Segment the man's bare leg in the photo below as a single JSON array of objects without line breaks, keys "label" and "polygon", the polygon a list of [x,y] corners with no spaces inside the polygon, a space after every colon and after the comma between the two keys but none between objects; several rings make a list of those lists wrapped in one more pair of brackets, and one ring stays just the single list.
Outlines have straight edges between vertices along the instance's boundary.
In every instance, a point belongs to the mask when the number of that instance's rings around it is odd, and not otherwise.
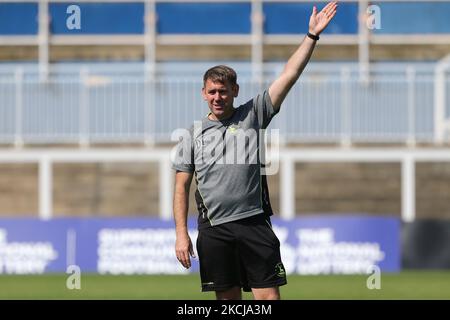
[{"label": "man's bare leg", "polygon": [[252,288],[252,292],[255,300],[280,300],[280,295],[279,288],[277,287],[274,287],[270,288]]},{"label": "man's bare leg", "polygon": [[216,291],[216,299],[219,300],[240,300],[242,299],[242,295],[241,288],[239,287],[233,287],[229,289],[224,291]]}]

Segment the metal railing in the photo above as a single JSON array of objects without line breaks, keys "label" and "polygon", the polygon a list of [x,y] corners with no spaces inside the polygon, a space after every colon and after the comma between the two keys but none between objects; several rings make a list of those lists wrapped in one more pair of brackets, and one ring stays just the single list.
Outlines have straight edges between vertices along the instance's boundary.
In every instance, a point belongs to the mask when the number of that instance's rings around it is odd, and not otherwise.
[{"label": "metal railing", "polygon": [[[194,121],[204,117],[208,109],[201,96],[201,70],[197,77],[172,75],[162,75],[158,77],[146,77],[145,72],[121,71],[114,73],[111,65],[107,71],[93,70],[84,67],[75,72],[57,72],[46,81],[41,81],[38,74],[18,68],[12,72],[0,71],[0,142],[14,145],[65,143],[85,145],[96,143],[119,143],[126,142],[153,144],[170,142],[172,132],[177,129],[190,127]],[[445,64],[429,67],[389,65],[374,67],[369,79],[362,78],[356,64],[312,64],[290,92],[282,107],[282,111],[274,118],[270,128],[278,128],[283,142],[330,142],[348,145],[354,142],[380,142],[413,144],[417,142],[440,143],[446,141],[447,124],[450,113],[450,98],[446,93],[450,87],[450,77]],[[240,92],[235,104],[239,105],[270,85],[271,79],[280,70],[280,66],[275,65],[268,69],[268,75],[264,81],[253,81],[249,76],[239,80]]]}]

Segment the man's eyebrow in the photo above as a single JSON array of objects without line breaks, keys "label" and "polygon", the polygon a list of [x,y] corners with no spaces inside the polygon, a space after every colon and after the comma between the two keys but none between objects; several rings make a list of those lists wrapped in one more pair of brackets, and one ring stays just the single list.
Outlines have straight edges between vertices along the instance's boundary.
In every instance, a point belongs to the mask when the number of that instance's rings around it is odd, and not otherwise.
[{"label": "man's eyebrow", "polygon": [[208,92],[217,91],[225,91],[228,89],[224,88],[212,88],[207,90]]}]

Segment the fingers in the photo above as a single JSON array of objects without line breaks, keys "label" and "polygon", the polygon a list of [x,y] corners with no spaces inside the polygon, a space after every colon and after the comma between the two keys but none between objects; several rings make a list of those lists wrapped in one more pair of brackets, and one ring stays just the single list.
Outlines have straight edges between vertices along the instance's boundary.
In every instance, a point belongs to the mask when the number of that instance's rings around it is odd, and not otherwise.
[{"label": "fingers", "polygon": [[335,2],[331,2],[320,12],[326,17],[327,21],[329,21],[335,16],[337,8],[337,3]]},{"label": "fingers", "polygon": [[179,233],[181,234],[177,234],[176,242],[175,244],[175,248],[176,256],[178,260],[185,268],[189,268],[191,267],[191,263],[190,256],[195,257],[191,240],[188,234],[186,233]]},{"label": "fingers", "polygon": [[334,11],[328,16],[327,15],[328,20],[330,20],[335,16],[337,11],[336,10]]},{"label": "fingers", "polygon": [[329,16],[334,12],[336,11],[337,6],[337,2],[335,1],[331,2],[330,2],[320,11],[328,17]]},{"label": "fingers", "polygon": [[189,240],[189,244],[187,249],[176,249],[176,255],[178,260],[183,266],[183,267],[187,268],[187,269],[191,267],[191,262],[190,257],[191,255],[194,259],[196,257],[193,248],[192,244]]},{"label": "fingers", "polygon": [[329,2],[329,3],[325,5],[325,6],[321,11],[321,12],[326,13],[332,5],[334,2]]},{"label": "fingers", "polygon": [[188,251],[177,251],[177,258],[179,262],[183,265],[183,267],[187,268],[187,269],[191,267],[191,263]]}]

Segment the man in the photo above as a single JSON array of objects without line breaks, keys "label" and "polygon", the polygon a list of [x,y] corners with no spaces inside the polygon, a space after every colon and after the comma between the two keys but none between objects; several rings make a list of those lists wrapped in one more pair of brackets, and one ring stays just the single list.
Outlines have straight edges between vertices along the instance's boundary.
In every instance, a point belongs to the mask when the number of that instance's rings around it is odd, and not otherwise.
[{"label": "man", "polygon": [[[238,96],[239,88],[234,70],[225,66],[217,66],[210,69],[205,73],[202,94],[210,109],[210,114],[190,131],[190,136],[179,143],[177,155],[180,159],[172,166],[176,171],[174,201],[174,216],[176,228],[176,256],[185,269],[191,266],[190,256],[194,257],[193,247],[187,229],[188,200],[190,186],[194,173],[196,178],[197,188],[195,197],[199,211],[197,249],[199,257],[202,291],[215,291],[217,299],[242,299],[241,290],[251,291],[256,300],[280,299],[279,287],[287,283],[285,271],[280,256],[280,243],[271,227],[270,217],[272,213],[265,176],[261,175],[261,159],[241,150],[259,150],[260,141],[257,135],[251,135],[252,130],[266,129],[275,114],[279,112],[282,102],[303,71],[311,56],[319,36],[336,14],[337,2],[329,2],[319,13],[314,5],[309,24],[309,32],[297,50],[290,58],[280,76],[272,83],[268,89],[238,108],[233,107],[234,98]],[[244,133],[244,148],[236,152],[235,138],[238,132]]]}]

